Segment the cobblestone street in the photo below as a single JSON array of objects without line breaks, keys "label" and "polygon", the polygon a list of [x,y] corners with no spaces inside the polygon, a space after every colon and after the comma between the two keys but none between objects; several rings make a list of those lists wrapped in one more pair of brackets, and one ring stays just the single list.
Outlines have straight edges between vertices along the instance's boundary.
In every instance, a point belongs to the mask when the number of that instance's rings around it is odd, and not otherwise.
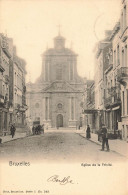
[{"label": "cobblestone street", "polygon": [[74,131],[64,130],[56,130],[54,131],[48,131],[43,135],[39,135],[31,136],[24,138],[16,140],[11,141],[7,143],[3,143],[0,147],[0,155],[1,159],[16,160],[32,160],[36,161],[41,160],[44,162],[52,163],[57,162],[73,163],[77,162],[84,163],[92,161],[105,162],[123,161],[127,159],[126,158],[112,151],[108,152],[104,151],[104,152],[100,151],[101,148],[102,147],[88,140],[85,139],[87,138],[82,137]]}]

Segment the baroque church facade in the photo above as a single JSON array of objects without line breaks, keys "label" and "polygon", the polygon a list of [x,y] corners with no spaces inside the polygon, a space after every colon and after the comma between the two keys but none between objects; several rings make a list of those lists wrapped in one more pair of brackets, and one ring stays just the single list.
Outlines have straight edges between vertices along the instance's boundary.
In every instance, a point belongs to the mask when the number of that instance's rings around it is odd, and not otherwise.
[{"label": "baroque church facade", "polygon": [[27,87],[27,104],[29,108],[27,113],[27,117],[32,121],[40,121],[40,124],[48,124],[49,127],[75,127],[79,124],[82,110],[81,106],[82,96],[84,89],[84,82],[82,78],[78,76],[77,69],[77,54],[72,51],[71,49],[65,48],[65,38],[60,35],[54,38],[54,48],[47,49],[42,56],[42,71],[40,76],[35,83],[28,82]]}]

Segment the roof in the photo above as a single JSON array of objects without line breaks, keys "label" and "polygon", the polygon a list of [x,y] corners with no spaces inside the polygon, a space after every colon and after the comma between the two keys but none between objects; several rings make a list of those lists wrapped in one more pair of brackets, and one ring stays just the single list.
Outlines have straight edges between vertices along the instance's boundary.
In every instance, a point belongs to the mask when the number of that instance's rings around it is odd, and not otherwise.
[{"label": "roof", "polygon": [[65,38],[60,35],[57,36],[53,39],[61,39],[65,40]]},{"label": "roof", "polygon": [[47,50],[42,54],[45,55],[54,55],[52,56],[57,55],[78,55],[70,49],[66,48],[62,48],[61,50],[56,50],[55,48],[51,48]]}]

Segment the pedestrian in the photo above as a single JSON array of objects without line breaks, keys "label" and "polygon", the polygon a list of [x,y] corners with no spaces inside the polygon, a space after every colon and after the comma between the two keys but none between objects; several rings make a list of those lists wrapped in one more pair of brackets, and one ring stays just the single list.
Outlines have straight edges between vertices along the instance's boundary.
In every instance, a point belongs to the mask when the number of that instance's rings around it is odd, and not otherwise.
[{"label": "pedestrian", "polygon": [[102,139],[102,147],[101,151],[104,151],[105,143],[106,145],[107,151],[109,152],[110,151],[109,147],[108,138],[108,134],[106,126],[103,124],[102,127],[101,131]]},{"label": "pedestrian", "polygon": [[91,137],[90,131],[90,127],[91,126],[87,125],[86,136],[87,139],[90,139]]},{"label": "pedestrian", "polygon": [[33,124],[32,131],[33,135],[35,135],[35,126]]},{"label": "pedestrian", "polygon": [[12,124],[10,128],[11,133],[12,137],[13,138],[15,134],[16,129],[14,125]]},{"label": "pedestrian", "polygon": [[42,128],[42,132],[44,135],[44,125],[43,123],[41,130]]}]

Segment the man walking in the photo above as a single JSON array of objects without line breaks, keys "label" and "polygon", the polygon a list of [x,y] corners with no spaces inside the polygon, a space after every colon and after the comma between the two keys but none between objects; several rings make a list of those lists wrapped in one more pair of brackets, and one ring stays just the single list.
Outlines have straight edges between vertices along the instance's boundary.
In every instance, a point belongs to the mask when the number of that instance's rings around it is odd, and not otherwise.
[{"label": "man walking", "polygon": [[14,125],[11,125],[10,132],[11,130],[12,139],[14,137],[16,129]]},{"label": "man walking", "polygon": [[104,147],[106,143],[107,150],[109,153],[110,149],[109,151],[108,137],[107,129],[105,125],[102,125],[101,133],[102,137],[102,147],[101,151],[104,151]]}]

